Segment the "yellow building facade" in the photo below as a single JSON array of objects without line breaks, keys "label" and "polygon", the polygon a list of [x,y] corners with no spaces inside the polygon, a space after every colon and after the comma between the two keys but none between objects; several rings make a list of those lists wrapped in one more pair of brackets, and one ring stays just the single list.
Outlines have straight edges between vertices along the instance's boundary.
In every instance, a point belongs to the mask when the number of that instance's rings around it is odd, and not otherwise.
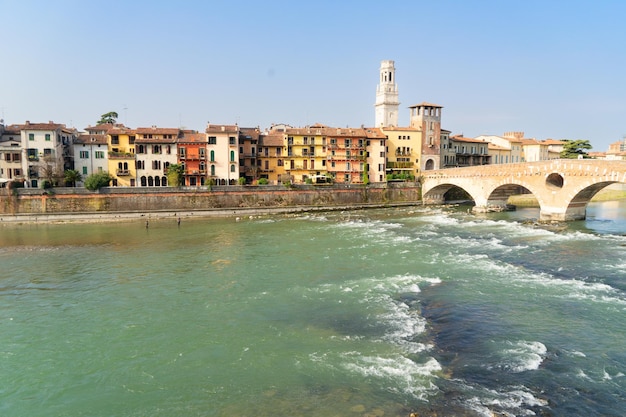
[{"label": "yellow building facade", "polygon": [[283,136],[284,140],[283,152],[285,156],[284,166],[285,173],[291,175],[293,183],[305,183],[310,178],[316,175],[325,175],[327,171],[326,161],[327,141],[325,134],[325,126],[319,125],[302,128],[287,128]]},{"label": "yellow building facade", "polygon": [[135,131],[123,126],[117,126],[107,131],[107,137],[109,156],[108,165],[110,174],[113,178],[112,183],[113,186],[136,186],[135,142]]},{"label": "yellow building facade", "polygon": [[417,128],[385,127],[381,129],[387,138],[386,145],[387,164],[386,168],[387,176],[400,176],[404,174],[409,174],[416,178],[420,176],[420,156],[422,153],[422,130]]}]

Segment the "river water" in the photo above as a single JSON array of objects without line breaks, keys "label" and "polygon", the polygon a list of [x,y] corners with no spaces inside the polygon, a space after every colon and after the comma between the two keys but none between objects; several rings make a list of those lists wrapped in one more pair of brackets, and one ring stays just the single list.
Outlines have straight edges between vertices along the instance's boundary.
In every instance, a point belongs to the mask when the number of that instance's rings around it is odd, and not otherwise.
[{"label": "river water", "polygon": [[415,411],[421,416],[626,416],[626,201],[590,204],[587,220],[548,228],[533,224],[537,209],[473,216],[465,208],[417,207],[235,219],[191,219],[150,221],[100,224],[14,225],[0,228],[0,416],[406,416]]}]

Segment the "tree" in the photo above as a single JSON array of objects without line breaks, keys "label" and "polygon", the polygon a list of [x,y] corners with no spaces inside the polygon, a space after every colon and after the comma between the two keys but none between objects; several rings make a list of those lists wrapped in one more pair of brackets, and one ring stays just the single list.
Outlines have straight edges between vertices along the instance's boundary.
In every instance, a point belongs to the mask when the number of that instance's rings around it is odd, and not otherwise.
[{"label": "tree", "polygon": [[89,190],[94,191],[98,189],[109,185],[110,181],[113,179],[108,172],[99,172],[88,176],[85,180],[85,187]]},{"label": "tree", "polygon": [[184,182],[185,167],[181,164],[170,164],[167,169],[167,178],[169,186],[177,187],[183,184]]},{"label": "tree", "polygon": [[78,171],[74,170],[66,170],[64,173],[64,180],[66,184],[67,185],[71,185],[72,187],[76,187],[76,183],[80,181],[82,181],[82,176]]},{"label": "tree", "polygon": [[58,182],[63,176],[62,171],[63,173],[62,167],[59,161],[57,161],[55,157],[51,155],[46,155],[41,159],[40,166],[40,175],[43,179],[42,184],[43,188],[49,188],[57,184]]},{"label": "tree", "polygon": [[117,112],[112,111],[101,115],[101,119],[96,123],[98,124],[115,124],[117,119],[119,116]]},{"label": "tree", "polygon": [[592,149],[592,145],[586,140],[578,139],[580,140],[564,140],[565,144],[564,143],[563,149],[560,154],[560,158],[569,159],[588,158],[588,154],[586,150]]}]

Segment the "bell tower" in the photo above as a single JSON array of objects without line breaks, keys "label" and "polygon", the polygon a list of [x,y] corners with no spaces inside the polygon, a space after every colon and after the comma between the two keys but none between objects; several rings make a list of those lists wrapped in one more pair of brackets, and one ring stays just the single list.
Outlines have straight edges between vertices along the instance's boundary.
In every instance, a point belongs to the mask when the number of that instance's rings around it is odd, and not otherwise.
[{"label": "bell tower", "polygon": [[375,107],[375,127],[381,127],[398,126],[398,112],[400,104],[398,100],[398,88],[395,82],[395,70],[394,61],[390,60],[384,60],[381,62],[379,83],[377,87]]}]

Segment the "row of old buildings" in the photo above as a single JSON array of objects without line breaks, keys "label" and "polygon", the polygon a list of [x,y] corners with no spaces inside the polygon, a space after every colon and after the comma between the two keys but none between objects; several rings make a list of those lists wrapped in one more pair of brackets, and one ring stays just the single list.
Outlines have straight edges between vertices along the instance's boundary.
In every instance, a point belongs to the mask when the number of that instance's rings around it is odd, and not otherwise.
[{"label": "row of old buildings", "polygon": [[452,134],[441,126],[443,106],[425,102],[409,106],[409,126],[398,127],[399,100],[393,61],[382,61],[375,105],[375,123],[373,127],[338,128],[318,124],[302,127],[275,124],[264,130],[233,125],[209,123],[203,131],[155,126],[134,128],[115,123],[107,123],[86,127],[83,132],[55,122],[5,125],[0,122],[0,182],[21,181],[28,187],[40,187],[43,179],[57,177],[66,170],[77,170],[83,178],[97,172],[108,172],[113,179],[111,186],[167,186],[167,169],[172,163],[184,166],[184,186],[200,186],[208,184],[233,185],[244,179],[247,184],[263,178],[270,183],[303,183],[331,177],[335,182],[346,183],[384,182],[393,179],[415,179],[422,171],[451,167],[526,162],[558,158],[563,146],[562,141],[525,138],[523,132],[508,132],[501,136],[487,135],[471,138]]}]

